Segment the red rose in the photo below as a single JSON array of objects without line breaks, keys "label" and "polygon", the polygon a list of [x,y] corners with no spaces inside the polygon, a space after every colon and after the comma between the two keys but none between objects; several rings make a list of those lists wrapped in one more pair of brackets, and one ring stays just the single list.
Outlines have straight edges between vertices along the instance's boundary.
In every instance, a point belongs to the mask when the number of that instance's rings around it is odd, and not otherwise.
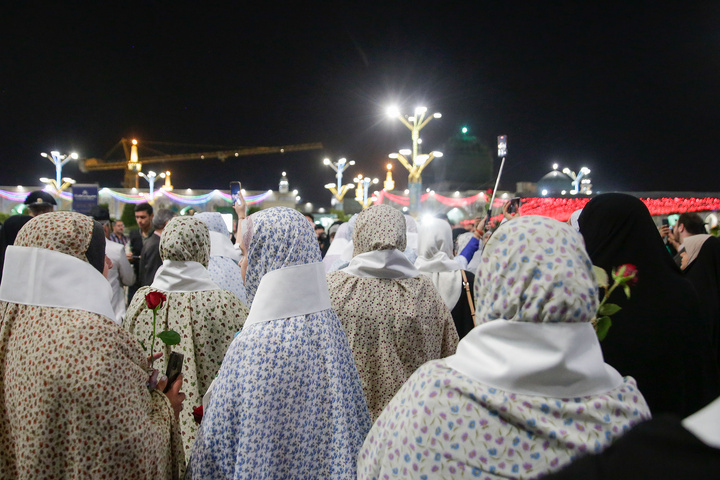
[{"label": "red rose", "polygon": [[638,272],[636,266],[631,264],[624,264],[617,268],[615,272],[615,275],[620,277],[626,285],[630,286],[634,286],[638,283],[638,278],[637,276]]},{"label": "red rose", "polygon": [[203,416],[203,406],[201,405],[193,409],[193,413],[194,419],[197,424],[200,424],[202,420]]},{"label": "red rose", "polygon": [[161,307],[166,300],[166,296],[162,293],[157,291],[152,291],[145,295],[146,303],[149,309],[154,310],[157,308]]}]

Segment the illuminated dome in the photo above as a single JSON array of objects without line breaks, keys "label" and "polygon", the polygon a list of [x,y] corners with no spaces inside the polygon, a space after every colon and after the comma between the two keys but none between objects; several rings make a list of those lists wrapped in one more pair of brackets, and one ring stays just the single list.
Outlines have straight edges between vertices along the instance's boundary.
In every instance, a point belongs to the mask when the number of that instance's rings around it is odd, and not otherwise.
[{"label": "illuminated dome", "polygon": [[553,170],[540,179],[537,184],[537,192],[544,192],[543,195],[559,195],[563,192],[568,192],[573,189],[572,180],[569,176],[557,170]]}]

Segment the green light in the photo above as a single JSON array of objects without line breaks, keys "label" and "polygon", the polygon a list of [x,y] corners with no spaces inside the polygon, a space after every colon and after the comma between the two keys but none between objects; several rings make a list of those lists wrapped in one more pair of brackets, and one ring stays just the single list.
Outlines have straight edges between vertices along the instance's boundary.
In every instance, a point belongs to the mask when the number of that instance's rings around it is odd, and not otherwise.
[{"label": "green light", "polygon": [[463,134],[467,134],[468,132],[468,128],[465,126],[464,125],[461,129],[461,131]]}]

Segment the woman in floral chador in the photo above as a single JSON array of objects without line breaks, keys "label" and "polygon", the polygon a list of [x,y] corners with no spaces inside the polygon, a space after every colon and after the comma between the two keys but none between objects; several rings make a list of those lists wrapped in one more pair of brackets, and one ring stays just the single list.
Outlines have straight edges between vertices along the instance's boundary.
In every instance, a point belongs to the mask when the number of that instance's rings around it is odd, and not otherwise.
[{"label": "woman in floral chador", "polygon": [[103,275],[105,241],[102,226],[87,216],[71,212],[51,212],[34,218],[21,229],[15,243],[6,252],[3,280],[0,289],[0,479],[57,479],[84,478],[168,480],[178,478],[184,460],[175,412],[182,408],[182,395],[175,390],[163,395],[161,387],[148,391],[149,372],[146,354],[135,339],[115,323],[110,285]]},{"label": "woman in floral chador", "polygon": [[331,307],[318,243],[311,224],[297,211],[285,208],[270,208],[254,214],[244,221],[242,240],[247,248],[245,284],[251,310],[244,328],[231,345],[212,389],[189,466],[192,479],[352,479],[356,479],[356,456],[371,424],[358,375],[347,340],[337,317]]},{"label": "woman in floral chador", "polygon": [[558,469],[583,453],[600,451],[632,426],[650,416],[648,408],[632,377],[624,377],[604,362],[596,334],[591,324],[597,309],[597,284],[581,237],[573,228],[549,218],[529,216],[506,221],[491,237],[483,252],[475,283],[478,325],[459,344],[456,355],[428,363],[417,370],[383,411],[366,440],[358,458],[359,478],[534,478]]},{"label": "woman in floral chador", "polygon": [[[150,286],[139,289],[128,308],[125,321],[125,327],[149,348],[153,324],[153,311],[146,306],[145,295],[152,291],[159,291],[167,295],[167,301],[157,312],[156,333],[173,329],[181,335],[180,345],[162,348],[167,360],[172,349],[184,355],[183,371],[184,378],[185,408],[180,417],[180,425],[186,457],[190,455],[197,427],[191,411],[201,404],[203,397],[219,369],[227,349],[235,335],[242,327],[248,312],[247,307],[233,294],[222,289],[211,280],[207,268],[210,252],[209,230],[204,222],[192,217],[176,217],[168,222],[162,234],[159,247],[163,263]],[[161,349],[156,341],[156,351]]]},{"label": "woman in floral chador", "polygon": [[454,354],[458,339],[458,335],[449,310],[429,278],[422,275],[402,252],[406,250],[406,220],[401,212],[386,205],[377,205],[369,208],[358,215],[353,235],[354,257],[345,269],[328,274],[331,301],[347,335],[360,376],[371,413],[374,420],[411,374],[426,361]]}]

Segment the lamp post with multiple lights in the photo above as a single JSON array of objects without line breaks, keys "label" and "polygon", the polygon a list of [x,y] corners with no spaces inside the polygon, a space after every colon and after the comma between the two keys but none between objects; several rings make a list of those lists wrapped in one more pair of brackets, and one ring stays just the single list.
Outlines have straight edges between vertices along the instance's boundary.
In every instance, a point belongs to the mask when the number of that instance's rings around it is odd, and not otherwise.
[{"label": "lamp post with multiple lights", "polygon": [[376,184],[379,182],[378,178],[371,179],[360,174],[352,180],[357,183],[355,194],[356,192],[355,200],[359,202],[364,210],[369,207],[371,202],[371,199],[369,195],[369,186],[372,184]]},{"label": "lamp post with multiple lights", "polygon": [[343,185],[342,182],[343,173],[347,167],[354,165],[355,161],[349,161],[345,158],[341,158],[336,162],[332,162],[328,157],[323,160],[324,164],[331,167],[336,173],[336,184],[329,183],[325,185],[325,188],[329,189],[334,196],[336,208],[344,212],[344,197],[348,190],[355,187],[352,183]]},{"label": "lamp post with multiple lights", "polygon": [[[399,119],[411,132],[412,144],[412,150],[402,150],[398,153],[390,154],[390,158],[398,159],[409,172],[408,182],[410,215],[416,216],[419,213],[422,188],[421,172],[433,159],[441,157],[443,153],[435,151],[428,155],[418,154],[418,145],[422,143],[419,134],[422,129],[434,118],[441,118],[442,114],[438,113],[426,116],[427,112],[427,107],[416,107],[414,111],[414,115],[405,117],[400,112],[397,107],[392,107],[387,110],[388,117]],[[409,162],[405,155],[412,155]]]},{"label": "lamp post with multiple lights", "polygon": [[590,195],[592,192],[592,186],[590,180],[588,179],[583,180],[583,177],[587,177],[591,171],[588,167],[582,167],[578,173],[575,172],[566,167],[561,171],[571,178],[574,189],[569,192],[574,195],[580,193],[584,193]]},{"label": "lamp post with multiple lights", "polygon": [[[57,151],[52,151],[48,154],[42,151],[41,156],[48,159],[55,165],[56,171],[56,179],[53,181],[43,182],[45,183],[52,184],[58,193],[71,184],[75,183],[75,181],[66,177],[64,180],[62,177],[62,167],[68,162],[72,160],[76,160],[79,158],[78,154],[74,152],[70,154],[61,154]],[[51,180],[44,177],[47,180]]]},{"label": "lamp post with multiple lights", "polygon": [[150,171],[146,174],[142,172],[138,172],[138,175],[148,181],[149,185],[149,203],[153,204],[154,200],[154,188],[155,182],[157,177],[164,178],[166,177],[166,172],[163,172],[158,175],[154,171]]}]

